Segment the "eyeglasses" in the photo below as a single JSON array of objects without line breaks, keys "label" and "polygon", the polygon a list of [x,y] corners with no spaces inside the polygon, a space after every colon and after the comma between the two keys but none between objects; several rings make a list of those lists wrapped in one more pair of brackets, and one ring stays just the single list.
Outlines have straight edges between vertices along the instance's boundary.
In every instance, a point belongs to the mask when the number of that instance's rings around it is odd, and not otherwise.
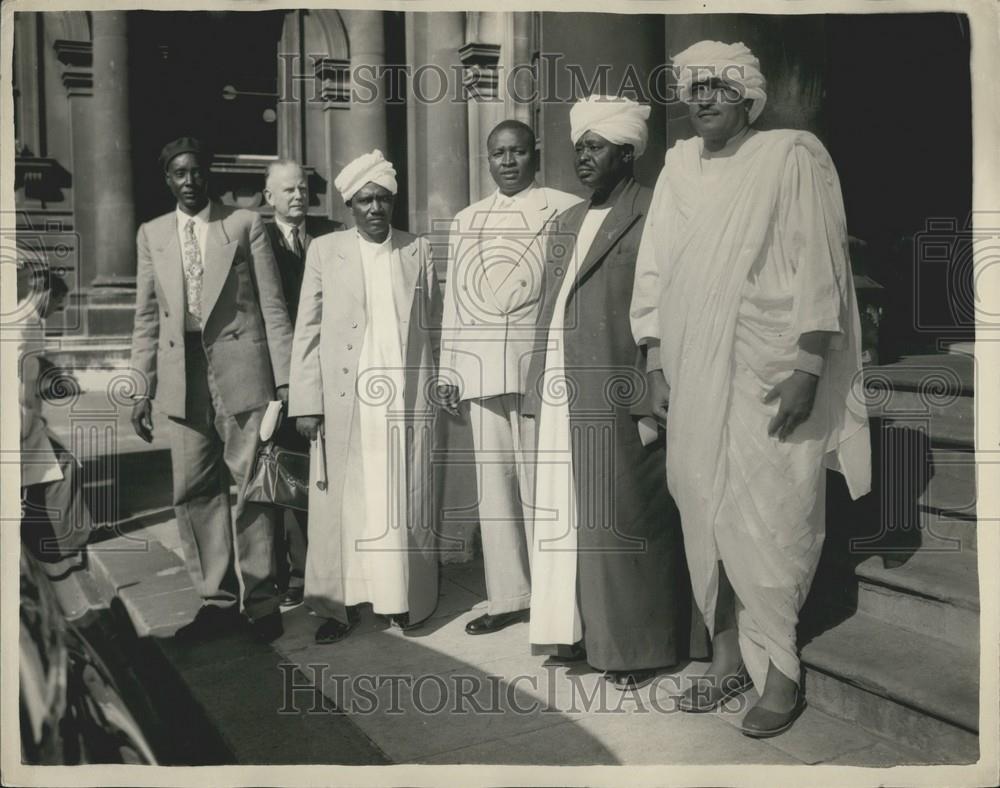
[{"label": "eyeglasses", "polygon": [[745,99],[742,90],[738,87],[720,80],[710,80],[712,81],[695,83],[689,90],[689,95],[685,98],[685,102],[690,104],[711,103],[737,103]]}]

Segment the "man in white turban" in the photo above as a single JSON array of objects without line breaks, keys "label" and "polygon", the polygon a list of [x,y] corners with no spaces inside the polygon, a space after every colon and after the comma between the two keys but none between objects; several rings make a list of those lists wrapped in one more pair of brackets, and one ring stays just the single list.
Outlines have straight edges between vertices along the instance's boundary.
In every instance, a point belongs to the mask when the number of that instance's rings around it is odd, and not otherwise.
[{"label": "man in white turban", "polygon": [[845,216],[837,173],[827,151],[812,133],[792,130],[757,131],[751,125],[767,97],[757,61],[742,44],[699,43],[674,58],[694,78],[680,83],[688,98],[690,119],[698,137],[679,141],[667,154],[644,231],[630,308],[635,341],[647,347],[654,402],[667,425],[667,481],[681,511],[687,557],[696,600],[713,635],[713,660],[706,673],[681,699],[682,710],[709,711],[753,681],[762,697],[743,719],[743,733],[759,738],[786,731],[804,707],[796,642],[797,616],[812,583],[825,534],[825,467],[842,471],[854,498],[867,492],[870,485],[869,432],[860,382],[859,319],[848,256]]},{"label": "man in white turban", "polygon": [[349,163],[334,182],[352,213],[356,227],[316,238],[308,248],[292,351],[289,409],[299,431],[311,440],[310,531],[304,594],[306,604],[325,620],[315,633],[317,643],[333,643],[348,635],[359,619],[358,606],[367,603],[393,625],[409,629],[428,617],[436,607],[438,576],[430,467],[435,410],[427,396],[436,377],[437,331],[440,325],[441,297],[427,241],[390,226],[397,185],[393,166],[376,150]]},{"label": "man in white turban", "polygon": [[637,419],[650,414],[643,404],[645,362],[630,332],[627,304],[632,290],[636,254],[651,192],[633,179],[635,155],[646,147],[648,109],[629,100],[595,96],[574,105],[570,114],[577,175],[591,197],[558,216],[547,243],[542,303],[526,388],[524,412],[537,420],[537,460],[534,505],[530,639],[534,651],[564,658],[584,658],[618,690],[633,690],[652,681],[658,670],[688,657],[691,605],[678,516],[663,475],[664,445],[655,427],[643,439]]}]

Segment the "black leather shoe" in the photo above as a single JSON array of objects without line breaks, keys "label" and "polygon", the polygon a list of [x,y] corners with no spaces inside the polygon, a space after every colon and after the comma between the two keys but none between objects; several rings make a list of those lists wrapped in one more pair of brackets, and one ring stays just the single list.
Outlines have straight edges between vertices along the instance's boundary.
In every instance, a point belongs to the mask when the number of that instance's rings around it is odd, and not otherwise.
[{"label": "black leather shoe", "polygon": [[493,615],[484,614],[468,622],[465,627],[466,633],[472,635],[488,634],[499,631],[512,624],[527,620],[527,611],[520,610]]},{"label": "black leather shoe", "polygon": [[326,619],[317,629],[314,637],[316,644],[330,644],[335,643],[347,637],[356,625],[356,622],[345,624],[335,619]]},{"label": "black leather shoe", "polygon": [[753,738],[768,738],[776,736],[788,730],[802,713],[806,707],[806,702],[802,693],[798,690],[793,708],[786,712],[777,712],[761,707],[759,702],[747,712],[741,724],[741,730],[744,735]]},{"label": "black leather shoe", "polygon": [[546,660],[545,665],[558,665],[582,661],[586,659],[586,652],[584,647],[579,643],[571,645],[567,650],[565,647],[560,646],[560,653],[550,654]]},{"label": "black leather shoe", "polygon": [[174,637],[177,641],[188,642],[207,641],[224,635],[235,630],[239,621],[238,615],[235,608],[224,608],[214,605],[203,605],[197,612],[192,621],[176,630]]},{"label": "black leather shoe", "polygon": [[657,675],[656,669],[642,669],[644,670],[618,671],[607,671],[605,674],[605,679],[612,683],[615,689],[623,692],[628,691],[635,691],[651,683]]},{"label": "black leather shoe", "polygon": [[287,609],[293,608],[303,603],[304,595],[304,587],[300,586],[288,588],[281,601],[280,606]]},{"label": "black leather shoe", "polygon": [[262,642],[269,643],[281,636],[283,633],[283,624],[280,612],[276,611],[259,618],[249,620],[249,627],[254,638]]},{"label": "black leather shoe", "polygon": [[419,628],[423,622],[411,623],[408,612],[406,613],[387,615],[389,626],[404,631],[410,631]]},{"label": "black leather shoe", "polygon": [[735,673],[724,677],[719,683],[714,677],[700,676],[693,678],[691,686],[683,693],[678,701],[678,707],[681,711],[691,713],[705,713],[714,711],[729,699],[741,694],[751,687],[753,683],[742,663]]}]

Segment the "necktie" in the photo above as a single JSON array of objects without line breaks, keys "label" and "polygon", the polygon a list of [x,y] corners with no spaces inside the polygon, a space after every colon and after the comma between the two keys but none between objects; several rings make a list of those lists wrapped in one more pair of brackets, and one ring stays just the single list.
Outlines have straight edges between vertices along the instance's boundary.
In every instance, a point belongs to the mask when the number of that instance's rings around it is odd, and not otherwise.
[{"label": "necktie", "polygon": [[290,231],[292,243],[292,249],[296,256],[301,260],[304,254],[303,248],[299,234],[299,228],[294,226],[293,226]]},{"label": "necktie", "polygon": [[193,218],[188,220],[185,226],[183,257],[188,312],[201,324],[201,304],[203,269],[200,247],[195,231],[195,221]]}]

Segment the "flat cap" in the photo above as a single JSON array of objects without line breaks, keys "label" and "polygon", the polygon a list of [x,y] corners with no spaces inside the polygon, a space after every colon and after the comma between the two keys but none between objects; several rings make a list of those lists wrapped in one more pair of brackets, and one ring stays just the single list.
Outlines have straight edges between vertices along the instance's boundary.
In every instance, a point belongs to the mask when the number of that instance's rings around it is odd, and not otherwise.
[{"label": "flat cap", "polygon": [[206,166],[211,160],[211,155],[206,146],[198,139],[185,136],[176,139],[166,144],[162,150],[159,159],[162,168],[165,172],[171,160],[180,155],[187,153],[194,153]]}]

